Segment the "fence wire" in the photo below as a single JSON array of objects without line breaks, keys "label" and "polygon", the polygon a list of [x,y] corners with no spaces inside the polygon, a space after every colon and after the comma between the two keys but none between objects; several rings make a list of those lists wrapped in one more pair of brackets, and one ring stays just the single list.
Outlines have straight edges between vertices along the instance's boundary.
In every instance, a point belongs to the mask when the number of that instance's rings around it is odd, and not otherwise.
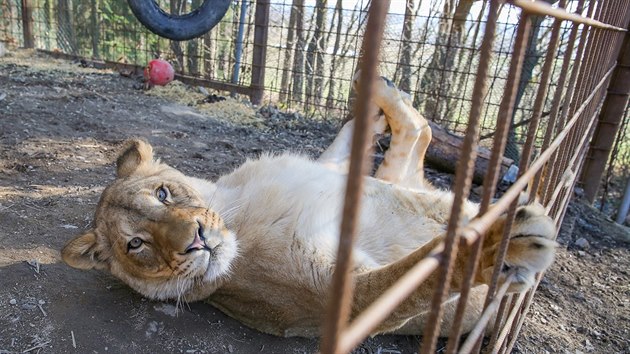
[{"label": "fence wire", "polygon": [[[152,58],[161,57],[172,62],[177,72],[197,77],[245,86],[251,85],[254,38],[254,1],[234,1],[218,26],[201,38],[180,42],[163,39],[149,32],[138,23],[124,0],[103,1],[29,0],[33,12],[35,47],[85,57],[144,66]],[[365,26],[369,0],[335,1],[273,0],[270,4],[264,80],[265,103],[300,112],[316,118],[341,119],[350,112],[351,80],[361,55],[358,51]],[[460,0],[424,1],[393,1],[385,25],[380,71],[412,95],[414,104],[427,118],[458,134],[465,133],[471,103],[472,88],[479,63],[479,51],[488,5],[485,1]],[[552,19],[544,16],[533,16],[533,33],[527,47],[505,156],[517,161],[527,133],[527,125],[542,65],[542,57],[550,39]],[[514,6],[502,6],[499,13],[491,74],[490,88],[484,102],[486,108],[481,124],[481,144],[489,147],[497,124],[495,118],[508,74],[507,62],[511,56],[519,12]],[[22,46],[21,0],[0,0],[0,40]],[[198,6],[202,0],[160,0],[161,7],[174,13],[185,13]],[[572,23],[564,22],[556,61],[560,63],[565,54]],[[235,53],[241,15],[241,10],[245,10],[241,53]],[[558,81],[559,65],[554,65],[549,86],[554,87]],[[575,10],[577,1],[569,1],[568,10]],[[543,111],[548,113],[551,105],[548,101]],[[535,144],[540,147],[542,136]],[[546,114],[541,124],[546,125]],[[242,58],[237,66],[236,57]]]}]

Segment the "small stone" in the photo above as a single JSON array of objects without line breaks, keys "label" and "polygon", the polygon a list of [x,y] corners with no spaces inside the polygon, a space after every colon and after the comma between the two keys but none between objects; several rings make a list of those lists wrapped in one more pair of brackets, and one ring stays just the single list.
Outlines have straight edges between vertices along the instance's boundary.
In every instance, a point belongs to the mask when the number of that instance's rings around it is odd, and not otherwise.
[{"label": "small stone", "polygon": [[579,238],[579,239],[575,241],[575,245],[580,248],[582,249],[586,249],[590,248],[590,245],[588,241],[584,238]]},{"label": "small stone", "polygon": [[234,350],[232,345],[228,345],[228,350],[231,354]]},{"label": "small stone", "polygon": [[17,304],[17,300],[16,299],[12,299],[8,302],[12,305],[16,305]]}]

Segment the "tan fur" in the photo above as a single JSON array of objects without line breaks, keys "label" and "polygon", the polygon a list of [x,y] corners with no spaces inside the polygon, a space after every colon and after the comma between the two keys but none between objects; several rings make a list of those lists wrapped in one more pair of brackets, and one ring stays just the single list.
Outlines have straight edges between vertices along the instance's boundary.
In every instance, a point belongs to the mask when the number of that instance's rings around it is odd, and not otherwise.
[{"label": "tan fur", "polygon": [[[247,162],[215,183],[187,176],[154,159],[151,146],[143,140],[130,141],[118,160],[117,179],[103,192],[96,212],[94,228],[68,242],[62,252],[63,258],[72,267],[106,269],[143,295],[153,299],[206,300],[247,325],[272,334],[288,336],[314,336],[318,334],[334,268],[340,221],[352,122],[349,122],[318,162],[296,155],[263,156]],[[398,278],[441,243],[453,200],[452,192],[435,189],[423,179],[422,160],[431,136],[426,120],[412,108],[406,95],[382,80],[377,83],[374,102],[384,113],[374,133],[381,133],[388,125],[394,128],[391,150],[375,178],[366,177],[357,237],[353,250],[355,288],[352,315],[356,316]],[[553,260],[555,227],[539,205],[520,208],[510,235],[512,239],[505,263],[517,273],[517,282],[512,284],[510,291],[522,291],[532,284],[536,273],[545,270]],[[376,333],[421,333],[437,278],[434,274],[377,329]],[[504,217],[492,226],[483,245],[483,254],[465,318],[464,330],[469,330],[479,313],[503,230]],[[457,290],[463,278],[469,249],[463,248],[455,261],[452,289]],[[453,319],[457,293],[452,292],[445,306],[444,334]],[[476,204],[467,201],[464,208],[465,220],[471,220],[479,210]]]}]

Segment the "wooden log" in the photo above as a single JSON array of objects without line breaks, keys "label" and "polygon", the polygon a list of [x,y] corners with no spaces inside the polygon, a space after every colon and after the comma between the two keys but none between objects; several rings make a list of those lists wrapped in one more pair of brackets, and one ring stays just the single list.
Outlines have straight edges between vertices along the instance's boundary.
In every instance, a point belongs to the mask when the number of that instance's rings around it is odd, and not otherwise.
[{"label": "wooden log", "polygon": [[[429,146],[425,159],[428,164],[442,171],[455,173],[457,161],[460,159],[461,147],[463,143],[463,138],[449,132],[444,128],[433,122],[429,121],[429,124],[432,130],[432,140]],[[482,147],[478,147],[473,177],[473,182],[477,184],[482,184],[486,171],[488,167],[491,154],[489,149]],[[500,171],[500,176],[504,176],[509,167],[513,164],[513,160],[504,157],[501,162]]]}]

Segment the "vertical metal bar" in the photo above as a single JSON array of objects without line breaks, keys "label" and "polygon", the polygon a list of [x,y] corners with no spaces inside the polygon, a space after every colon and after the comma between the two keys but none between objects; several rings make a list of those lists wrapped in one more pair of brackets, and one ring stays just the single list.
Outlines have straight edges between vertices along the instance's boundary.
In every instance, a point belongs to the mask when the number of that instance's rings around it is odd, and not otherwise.
[{"label": "vertical metal bar", "polygon": [[[552,106],[542,146],[540,151],[545,151],[551,142],[553,134],[555,130],[557,120],[560,110],[562,99],[562,93],[564,92],[565,82],[568,77],[567,73],[570,65],[575,41],[577,37],[578,29],[580,25],[576,23],[574,23],[571,30],[568,41],[566,50],[564,56],[563,62],[559,76],[559,80],[554,95],[552,102]],[[532,201],[538,196],[539,188],[543,174],[549,172],[550,168],[548,163],[543,169],[536,174],[533,181],[529,199]],[[577,7],[577,12],[581,13],[583,8],[584,0],[579,0]],[[547,175],[546,180],[550,179]]]},{"label": "vertical metal bar", "polygon": [[[452,259],[457,251],[457,239],[461,221],[463,203],[468,197],[471,185],[478,140],[480,122],[483,106],[483,99],[487,91],[487,79],[495,33],[499,5],[499,1],[493,1],[490,5],[480,56],[480,62],[473,91],[473,102],[471,106],[470,117],[462,148],[461,158],[457,166],[456,177],[454,189],[455,193],[445,240],[445,247],[444,256],[440,264],[441,268],[439,284],[445,284],[441,289],[436,289],[432,304],[432,311],[425,327],[422,352],[433,352],[439,328],[442,314],[441,305],[448,290],[452,269]],[[454,324],[460,324],[461,320],[456,320]],[[463,316],[463,308],[458,316]],[[465,298],[463,303],[465,307]]]},{"label": "vertical metal bar", "polygon": [[[503,155],[507,139],[509,127],[509,121],[514,108],[514,100],[519,80],[527,42],[531,32],[531,22],[529,14],[522,12],[518,27],[511,61],[503,98],[499,110],[499,115],[497,119],[497,133],[494,138],[493,147],[491,154],[490,165],[484,180],[484,187],[480,209],[480,214],[486,211],[489,206],[495,191],[495,187],[498,180],[498,161]],[[514,208],[510,208],[507,219],[505,221],[505,232],[497,253],[496,265],[488,291],[484,307],[485,309],[492,302],[497,286],[500,268],[507,251],[507,247],[509,232],[514,215],[515,204],[513,202]],[[478,351],[481,345],[481,340],[479,339],[476,344],[474,352]]]},{"label": "vertical metal bar", "polygon": [[233,70],[232,83],[237,84],[239,79],[243,47],[244,27],[246,19],[247,9],[247,4],[249,0],[241,0],[240,14],[239,19],[239,23],[237,37],[235,48],[235,61]]},{"label": "vertical metal bar", "polygon": [[608,89],[602,110],[599,116],[599,121],[596,127],[595,134],[590,146],[586,163],[582,176],[584,183],[584,188],[585,196],[590,203],[594,202],[607,161],[614,141],[614,137],[616,136],[630,96],[630,35],[627,31],[624,37],[622,49],[619,53],[615,70]]},{"label": "vertical metal bar", "polygon": [[[472,95],[472,100],[466,137],[463,145],[465,150],[470,151],[475,155],[478,142],[479,129],[483,105],[483,98],[486,96],[488,87],[487,82],[496,29],[496,24],[500,3],[497,1],[492,1],[489,7],[485,30],[480,51],[479,67],[477,71],[475,84]],[[468,298],[481,253],[481,247],[483,243],[483,236],[481,236],[472,247],[472,252],[470,256],[466,274],[461,289],[455,316],[452,327],[449,334],[449,340],[447,346],[446,353],[454,353],[458,346],[462,322]],[[464,172],[457,171],[456,177],[464,173],[465,177],[462,187],[456,183],[456,191],[462,188],[466,189],[466,194],[470,187],[471,171],[470,161],[474,161],[474,155],[467,156],[463,154],[460,164],[468,167]]]},{"label": "vertical metal bar", "polygon": [[265,79],[266,53],[268,34],[269,16],[270,0],[256,0],[254,39],[253,46],[252,71],[251,87],[252,91],[250,98],[251,102],[257,105],[261,103],[264,95]]},{"label": "vertical metal bar", "polygon": [[[582,32],[580,38],[576,56],[564,100],[562,113],[556,123],[556,128],[559,132],[565,126],[570,104],[572,98],[577,77],[582,61],[584,58],[584,52],[587,41],[588,34],[590,33],[587,26],[583,26]],[[547,175],[544,182],[544,186],[545,188],[541,196],[544,204],[547,204],[549,196],[555,185],[553,182],[555,181],[560,169],[557,164],[563,150],[561,147],[553,156],[548,164]],[[596,2],[591,0],[589,7],[587,16],[590,18],[594,10]]]},{"label": "vertical metal bar", "polygon": [[30,4],[32,0],[22,0],[22,22],[23,30],[24,48],[34,48],[33,26],[32,13],[32,8],[31,4]]},{"label": "vertical metal bar", "polygon": [[320,348],[321,353],[330,354],[339,352],[339,334],[347,324],[352,304],[352,280],[350,274],[352,263],[352,247],[358,221],[358,217],[363,185],[363,177],[368,169],[366,147],[371,141],[368,135],[371,131],[370,106],[374,81],[377,76],[377,68],[386,15],[389,5],[389,0],[384,1],[374,1],[370,6],[369,15],[363,42],[363,51],[364,55],[358,90],[358,99],[355,105],[355,124],[351,149],[351,156],[347,182],[342,221],[340,229],[340,237],[336,264],[322,336],[322,340]]}]

